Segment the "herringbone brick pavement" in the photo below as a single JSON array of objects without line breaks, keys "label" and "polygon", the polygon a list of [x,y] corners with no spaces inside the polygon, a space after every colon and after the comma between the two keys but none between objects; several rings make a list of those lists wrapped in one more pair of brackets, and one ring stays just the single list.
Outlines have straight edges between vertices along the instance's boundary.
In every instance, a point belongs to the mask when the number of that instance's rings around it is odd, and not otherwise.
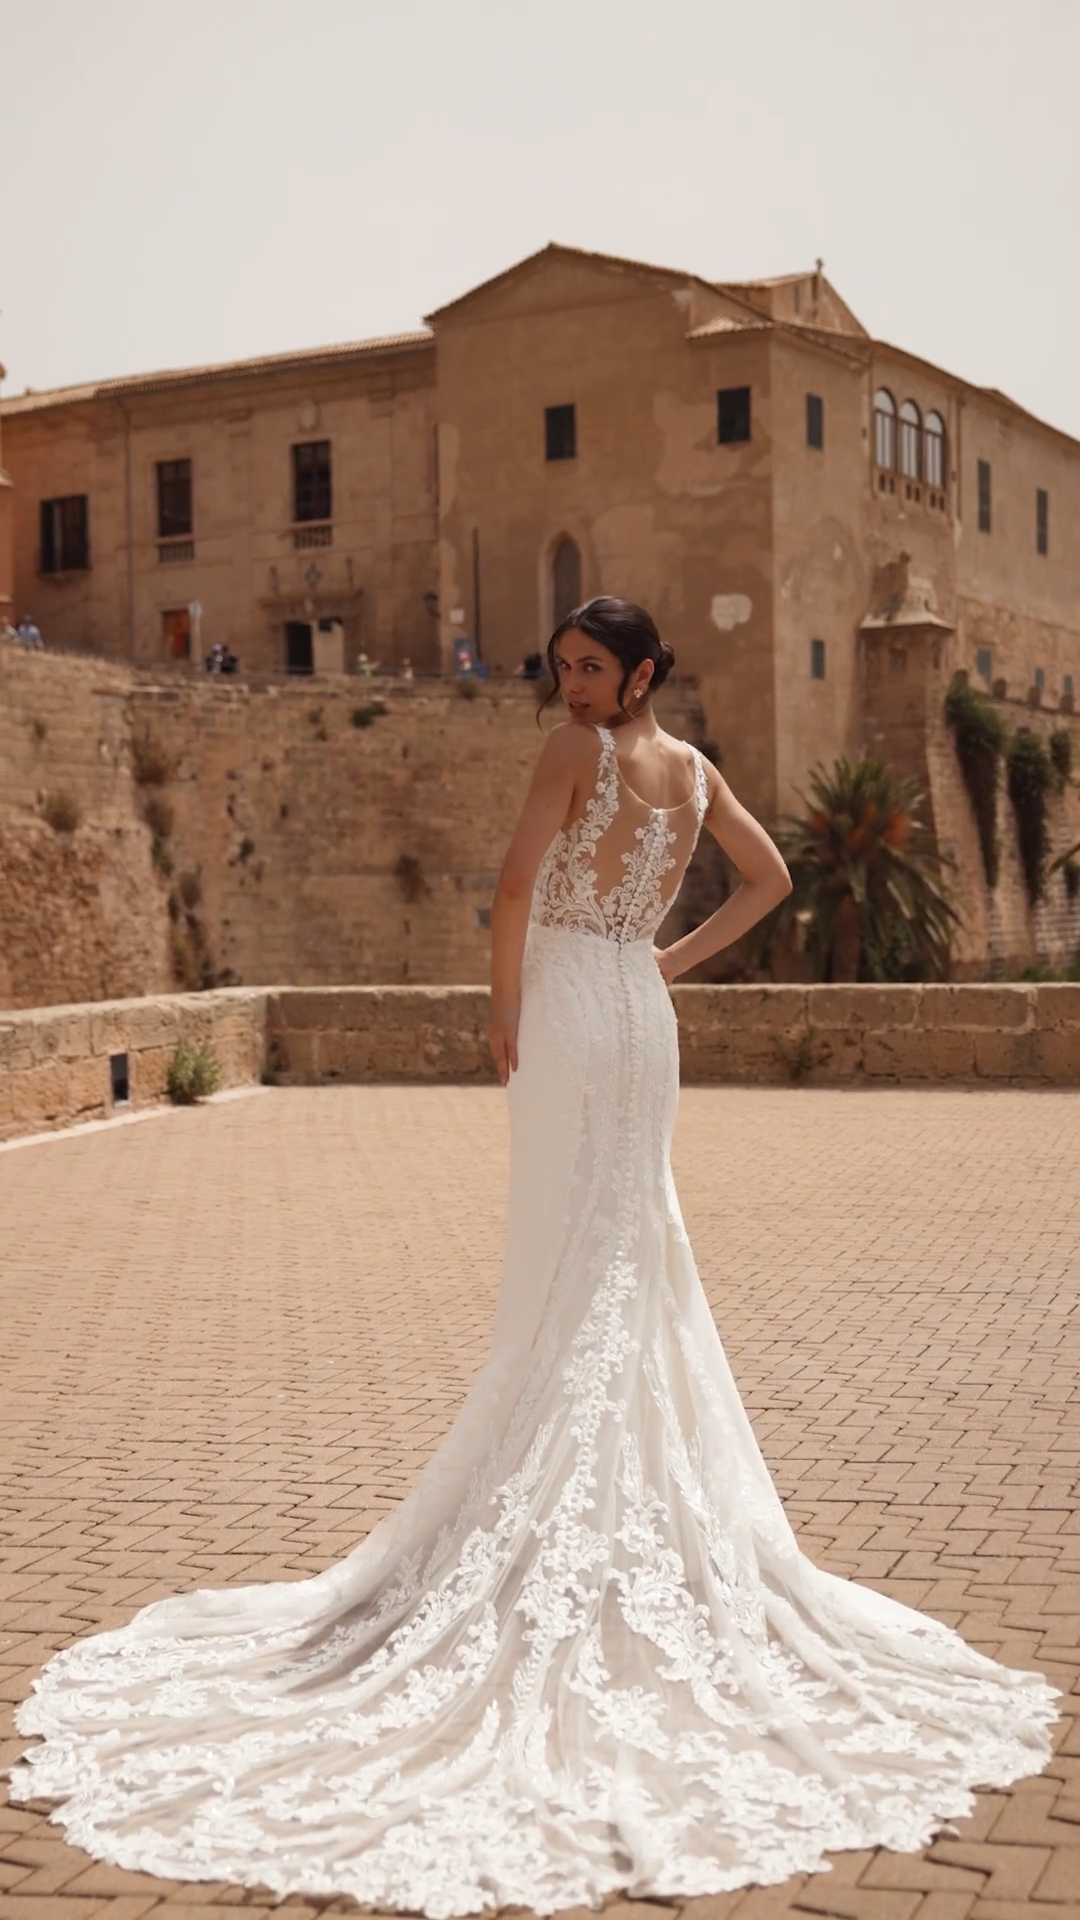
[{"label": "herringbone brick pavement", "polygon": [[[499,1270],[506,1165],[505,1098],[496,1088],[278,1090],[0,1152],[0,1340],[3,1352],[0,1506],[0,1693],[13,1703],[52,1650],[178,1588],[316,1572],[351,1545],[406,1488],[442,1434],[485,1350]],[[923,1855],[840,1854],[830,1873],[686,1905],[686,1920],[772,1920],[831,1914],[847,1920],[1080,1920],[1080,1729],[1077,1722],[1080,1547],[1077,1482],[1080,1441],[1080,1097],[1071,1093],[690,1089],[683,1094],[675,1169],[705,1284],[761,1441],[806,1549],[830,1570],[870,1582],[955,1624],[983,1651],[1044,1670],[1070,1695],[1048,1772],[1008,1793],[981,1795],[975,1816]],[[268,1913],[274,1898],[225,1886],[177,1885],[91,1863],[35,1810],[0,1808],[0,1920],[209,1920],[235,1906]],[[350,1902],[291,1901],[290,1912],[346,1909]],[[619,1902],[617,1920],[654,1910],[656,1903]]]}]

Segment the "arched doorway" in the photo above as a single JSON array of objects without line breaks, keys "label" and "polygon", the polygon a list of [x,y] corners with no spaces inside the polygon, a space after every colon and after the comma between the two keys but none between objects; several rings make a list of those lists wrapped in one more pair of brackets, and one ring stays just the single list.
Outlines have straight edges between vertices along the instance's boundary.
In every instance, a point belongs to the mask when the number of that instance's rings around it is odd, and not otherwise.
[{"label": "arched doorway", "polygon": [[551,562],[552,607],[553,625],[558,626],[581,602],[581,556],[576,543],[565,535],[555,545]]}]

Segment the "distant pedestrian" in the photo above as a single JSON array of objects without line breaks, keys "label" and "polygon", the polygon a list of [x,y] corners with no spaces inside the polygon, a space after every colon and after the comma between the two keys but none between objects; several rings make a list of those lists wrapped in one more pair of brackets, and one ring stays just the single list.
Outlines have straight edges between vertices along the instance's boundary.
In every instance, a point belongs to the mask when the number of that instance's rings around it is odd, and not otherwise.
[{"label": "distant pedestrian", "polygon": [[372,665],[366,652],[362,651],[356,656],[355,669],[356,674],[361,677],[371,677],[372,671]]},{"label": "distant pedestrian", "polygon": [[223,644],[219,642],[212,645],[204,660],[204,671],[208,673],[220,673],[225,670],[224,666],[225,650]]},{"label": "distant pedestrian", "polygon": [[31,650],[43,650],[43,640],[39,629],[31,617],[24,615],[20,620],[16,629],[16,637],[20,645]]},{"label": "distant pedestrian", "polygon": [[404,657],[402,661],[401,670],[401,677],[404,682],[411,683],[414,681],[414,672],[410,657]]},{"label": "distant pedestrian", "polygon": [[521,665],[520,674],[523,679],[535,681],[540,678],[542,670],[542,658],[540,652],[531,652],[525,656]]}]

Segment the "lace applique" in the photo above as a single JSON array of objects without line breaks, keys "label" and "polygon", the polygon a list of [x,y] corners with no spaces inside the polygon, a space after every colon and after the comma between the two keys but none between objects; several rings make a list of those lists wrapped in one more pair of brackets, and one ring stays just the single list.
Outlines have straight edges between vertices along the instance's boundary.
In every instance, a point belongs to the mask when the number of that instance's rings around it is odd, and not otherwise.
[{"label": "lace applique", "polygon": [[[542,860],[534,894],[533,919],[541,925],[588,932],[622,945],[647,940],[656,932],[671,903],[663,894],[663,880],[680,863],[673,850],[681,838],[670,821],[681,809],[656,809],[622,792],[614,740],[609,728],[596,728],[601,745],[595,789],[581,817],[556,835]],[[702,757],[692,748],[694,779],[693,796],[694,830],[680,850],[684,869],[694,849],[707,806],[707,782]],[[601,890],[597,870],[602,846],[619,871],[614,883]],[[615,843],[620,837],[629,841],[621,850]],[[634,826],[632,814],[646,815]]]},{"label": "lace applique", "polygon": [[619,776],[612,737],[608,729],[597,729],[601,744],[595,790],[582,815],[567,828],[559,830],[543,858],[537,879],[533,901],[539,903],[541,923],[590,932],[606,937],[609,929],[596,895],[593,862],[598,841],[617,815],[619,797]]}]

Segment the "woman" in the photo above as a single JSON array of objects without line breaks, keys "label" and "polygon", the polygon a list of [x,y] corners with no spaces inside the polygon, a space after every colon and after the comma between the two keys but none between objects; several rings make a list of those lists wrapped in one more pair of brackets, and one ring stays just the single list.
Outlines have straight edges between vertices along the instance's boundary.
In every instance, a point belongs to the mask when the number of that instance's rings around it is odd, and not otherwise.
[{"label": "woman", "polygon": [[[650,698],[673,664],[647,613],[604,599],[577,610],[552,638],[548,658],[572,722],[549,736],[500,880],[493,920],[492,1049],[510,1100],[513,1146],[508,1244],[492,1352],[452,1430],[407,1500],[345,1560],[311,1581],[190,1595],[145,1608],[127,1628],[69,1648],[50,1663],[18,1724],[46,1739],[14,1777],[18,1795],[53,1798],[72,1838],[102,1859],[180,1879],[219,1879],[294,1893],[351,1893],[364,1904],[446,1917],[516,1903],[545,1914],[625,1890],[635,1897],[705,1894],[822,1867],[827,1848],[924,1845],[944,1819],[969,1811],[973,1784],[1002,1785],[1044,1764],[1055,1695],[1039,1676],[1006,1670],[972,1651],[950,1630],[878,1594],[822,1573],[799,1553],[735,1390],[690,1254],[668,1162],[677,1091],[677,1047],[667,981],[743,933],[788,890],[778,853],[701,756],[658,729]],[[705,823],[742,871],[743,885],[701,928],[658,953],[652,944]]]}]

